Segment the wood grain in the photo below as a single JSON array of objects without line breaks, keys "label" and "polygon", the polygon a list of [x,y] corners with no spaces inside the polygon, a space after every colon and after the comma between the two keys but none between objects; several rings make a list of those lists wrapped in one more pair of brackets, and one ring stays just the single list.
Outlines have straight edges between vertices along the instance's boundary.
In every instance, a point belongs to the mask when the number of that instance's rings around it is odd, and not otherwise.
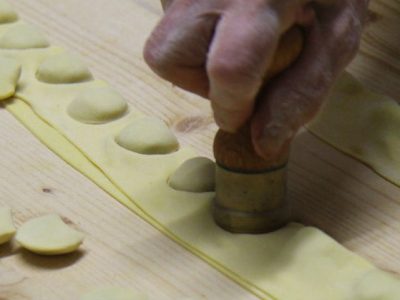
[{"label": "wood grain", "polygon": [[[88,235],[81,252],[64,258],[47,258],[28,254],[12,244],[0,247],[0,299],[15,300],[79,299],[79,295],[92,287],[110,284],[127,286],[149,293],[152,299],[178,299],[185,296],[197,299],[257,299],[164,236],[109,196],[43,146],[9,114],[0,108],[0,205],[7,205],[13,208],[17,226],[32,217],[49,212],[56,212]],[[183,144],[190,144],[202,154],[210,157],[212,141],[216,128],[207,102],[176,88],[156,77],[144,63],[141,54],[144,41],[162,13],[157,0],[67,0],[11,0],[24,19],[35,24],[47,34],[52,42],[79,54],[90,66],[96,77],[106,80],[118,89],[128,101],[146,113],[160,117],[171,125]],[[400,189],[387,182],[360,163],[344,155],[307,132],[302,132],[293,146],[289,171],[289,196],[295,201],[297,218],[305,223],[315,225],[328,233],[347,247],[390,271],[400,273]],[[350,68],[356,76],[373,88],[396,97],[400,91],[400,2],[396,0],[372,1],[371,7],[375,17],[365,35],[360,53]]]}]

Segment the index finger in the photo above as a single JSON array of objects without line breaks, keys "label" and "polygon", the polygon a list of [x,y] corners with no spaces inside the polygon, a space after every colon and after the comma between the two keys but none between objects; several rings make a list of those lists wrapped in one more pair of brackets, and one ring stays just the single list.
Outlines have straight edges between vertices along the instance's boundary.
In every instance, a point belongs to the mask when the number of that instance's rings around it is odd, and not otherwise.
[{"label": "index finger", "polygon": [[210,84],[209,97],[212,103],[215,119],[220,128],[226,131],[236,131],[252,114],[256,96],[263,83],[264,74],[270,63],[277,46],[279,35],[279,20],[272,10],[254,5],[242,10],[228,10],[222,16],[217,26],[209,51],[206,68]]}]

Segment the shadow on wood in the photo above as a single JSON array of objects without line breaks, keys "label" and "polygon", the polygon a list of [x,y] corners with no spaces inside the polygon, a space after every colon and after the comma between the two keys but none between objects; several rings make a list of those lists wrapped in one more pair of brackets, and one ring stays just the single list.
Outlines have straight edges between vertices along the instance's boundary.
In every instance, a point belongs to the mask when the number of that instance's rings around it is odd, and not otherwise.
[{"label": "shadow on wood", "polygon": [[28,264],[36,267],[41,269],[45,269],[49,270],[66,268],[76,263],[83,258],[87,253],[83,250],[79,250],[73,253],[64,255],[49,256],[39,255],[30,252],[24,249],[21,249],[18,251],[21,256],[22,260],[23,260]]},{"label": "shadow on wood", "polygon": [[18,254],[18,250],[15,245],[14,242],[9,242],[2,245],[0,245],[0,259],[8,257],[16,254],[17,252]]}]

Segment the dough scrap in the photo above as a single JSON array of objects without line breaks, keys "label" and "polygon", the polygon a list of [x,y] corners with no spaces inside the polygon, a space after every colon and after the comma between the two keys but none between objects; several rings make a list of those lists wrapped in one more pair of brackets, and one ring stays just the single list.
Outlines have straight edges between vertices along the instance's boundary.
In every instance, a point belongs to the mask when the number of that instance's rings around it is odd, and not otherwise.
[{"label": "dough scrap", "polygon": [[14,59],[3,57],[0,56],[0,67],[1,65],[0,72],[0,101],[9,98],[14,95],[15,91],[21,72],[21,67],[19,63]]},{"label": "dough scrap", "polygon": [[68,107],[68,112],[71,117],[80,122],[90,124],[98,124],[105,123],[120,117],[127,111],[128,107],[126,102],[119,93],[108,87],[100,88],[92,88],[85,90],[80,94],[77,97]]},{"label": "dough scrap", "polygon": [[59,255],[73,252],[78,249],[83,241],[84,237],[83,233],[77,231],[66,225],[58,215],[52,214],[32,219],[23,224],[18,230],[16,236],[17,242],[21,244],[22,247],[34,253],[44,255]]},{"label": "dough scrap", "polygon": [[349,74],[345,73],[338,81],[333,89],[332,93],[317,117],[306,127],[312,132],[322,139],[368,165],[377,172],[396,185],[400,186],[400,106],[397,102],[390,98],[373,92],[365,88]]},{"label": "dough scrap", "polygon": [[0,0],[0,24],[9,23],[14,22],[18,20],[18,16],[9,3],[3,0]]},{"label": "dough scrap", "polygon": [[16,24],[10,28],[0,38],[0,48],[7,49],[19,49],[46,48],[50,46],[50,45],[44,35],[37,29],[31,25],[20,23]]},{"label": "dough scrap", "polygon": [[174,135],[163,121],[153,117],[143,117],[135,120],[121,131],[115,139],[120,146],[131,151],[142,154],[168,154],[177,151],[179,147],[179,143]]},{"label": "dough scrap", "polygon": [[89,292],[82,297],[81,300],[147,300],[148,298],[147,296],[142,293],[135,292],[129,289],[120,287],[108,287],[104,288],[100,288]]},{"label": "dough scrap", "polygon": [[215,164],[211,159],[204,157],[196,157],[186,161],[181,165],[177,169],[170,177],[168,181],[169,184],[173,189],[183,191],[200,193],[201,192],[211,192],[215,190]]},{"label": "dough scrap", "polygon": [[6,207],[0,207],[0,245],[1,245],[10,241],[14,235],[16,231],[16,229],[13,223],[11,209]]},{"label": "dough scrap", "polygon": [[44,60],[40,65],[36,73],[36,76],[39,81],[52,84],[65,84],[78,83],[92,80],[93,78],[91,73],[87,67],[82,61],[81,59],[74,55],[65,52],[59,54],[53,55]]},{"label": "dough scrap", "polygon": [[[43,58],[30,51],[15,51],[7,55],[15,55],[23,65],[23,76],[14,101],[6,102],[5,106],[55,152],[155,227],[261,298],[271,300],[296,300],[300,299],[317,300],[353,300],[355,288],[367,285],[382,272],[362,258],[350,252],[318,229],[297,224],[291,224],[283,229],[273,233],[261,235],[233,235],[216,226],[210,214],[213,193],[190,193],[174,190],[167,183],[168,177],[185,161],[197,155],[191,149],[183,147],[167,155],[144,155],[129,151],[115,143],[115,137],[130,124],[139,119],[140,113],[130,106],[129,113],[117,120],[98,127],[88,126],[71,119],[67,113],[67,107],[78,94],[97,82],[85,82],[79,85],[45,85],[35,80],[36,67]],[[385,287],[399,285],[399,279],[386,273],[375,288],[385,297],[378,300],[397,300],[399,295],[391,290],[385,292]],[[375,290],[363,295],[359,300],[370,300],[376,294]]]}]

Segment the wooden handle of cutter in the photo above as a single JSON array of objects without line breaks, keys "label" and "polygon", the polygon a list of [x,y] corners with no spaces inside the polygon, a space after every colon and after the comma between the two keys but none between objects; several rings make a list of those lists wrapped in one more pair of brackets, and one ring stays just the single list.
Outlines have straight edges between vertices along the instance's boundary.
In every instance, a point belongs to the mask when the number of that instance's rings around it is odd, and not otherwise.
[{"label": "wooden handle of cutter", "polygon": [[[218,164],[230,170],[245,171],[261,171],[285,163],[287,159],[287,154],[272,162],[263,159],[257,155],[252,144],[249,124],[247,124],[234,133],[230,133],[220,130],[218,131],[214,140],[214,155]],[[302,50],[304,37],[301,29],[297,27],[293,27],[283,35],[279,43],[273,62],[264,77],[265,81],[275,76],[290,66],[298,57]]]}]

